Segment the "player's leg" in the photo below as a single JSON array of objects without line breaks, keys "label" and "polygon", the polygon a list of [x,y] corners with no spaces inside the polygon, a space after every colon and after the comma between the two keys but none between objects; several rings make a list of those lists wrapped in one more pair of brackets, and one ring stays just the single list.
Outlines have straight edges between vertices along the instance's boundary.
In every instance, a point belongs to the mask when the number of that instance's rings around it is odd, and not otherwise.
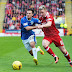
[{"label": "player's leg", "polygon": [[31,47],[32,47],[32,51],[36,52],[34,51],[38,52],[39,50],[41,54],[44,55],[44,53],[40,47],[39,45],[36,49],[35,45],[36,43],[36,39],[35,35],[31,35],[29,38],[29,42]]},{"label": "player's leg", "polygon": [[32,48],[29,52],[31,55],[32,57],[33,55]]},{"label": "player's leg", "polygon": [[[32,56],[33,56],[32,47],[31,47],[28,39],[24,40],[22,40],[23,43],[25,47],[31,55]],[[40,51],[39,47],[38,49],[37,47],[37,51]],[[34,43],[34,45],[35,45],[35,44]]]},{"label": "player's leg", "polygon": [[32,57],[33,55],[32,49],[28,41],[28,39],[26,40],[22,40],[23,43],[25,47],[31,55]]},{"label": "player's leg", "polygon": [[38,59],[37,58],[37,53],[35,45],[35,42],[33,41],[31,42],[30,43],[31,48],[32,46],[32,50],[34,58]]},{"label": "player's leg", "polygon": [[[39,45],[36,49],[37,53],[39,50],[41,54],[44,55],[44,51],[42,50],[40,46]],[[32,57],[33,55],[32,48],[29,52],[31,55]]]},{"label": "player's leg", "polygon": [[[37,53],[39,51],[43,56],[44,54],[44,53],[42,49],[41,49],[39,45],[36,49],[35,44],[35,42],[30,42],[30,46],[31,46],[33,51],[34,49]],[[31,50],[30,52],[32,53]]]},{"label": "player's leg", "polygon": [[50,42],[48,40],[44,39],[43,38],[42,44],[45,49],[48,53],[54,57],[55,61],[55,63],[57,63],[59,58],[57,57],[50,47],[49,48]]},{"label": "player's leg", "polygon": [[37,56],[36,46],[35,48],[35,42],[33,41],[31,42],[30,43],[31,48],[32,47],[33,56],[34,56],[33,60],[37,66],[38,63]]},{"label": "player's leg", "polygon": [[44,55],[44,51],[42,50],[40,46],[38,46],[36,50],[38,53],[38,51],[43,55]]},{"label": "player's leg", "polygon": [[70,56],[68,52],[65,48],[65,46],[60,46],[58,47],[64,55],[65,57],[68,61],[72,68],[72,64]]},{"label": "player's leg", "polygon": [[58,47],[59,48],[66,58],[70,64],[71,66],[72,64],[69,53],[68,52],[65,48],[64,44],[62,40],[59,35],[57,35],[55,36],[53,41],[57,48]]},{"label": "player's leg", "polygon": [[[36,57],[37,56],[37,53],[35,49],[35,42],[33,41],[33,42],[32,41],[30,46],[29,39],[26,40],[22,40],[23,43],[25,47],[32,56],[34,56],[34,59],[33,59],[36,64],[36,66],[38,64],[38,60],[36,58],[38,57]],[[32,47],[34,48],[33,50]],[[33,45],[31,46],[31,45]]]},{"label": "player's leg", "polygon": [[37,49],[35,46],[36,42],[36,38],[35,35],[31,35],[29,38],[29,42],[32,49],[33,54],[34,58],[35,59],[33,59],[37,66],[38,62],[37,57],[37,52],[42,50],[38,47]]}]

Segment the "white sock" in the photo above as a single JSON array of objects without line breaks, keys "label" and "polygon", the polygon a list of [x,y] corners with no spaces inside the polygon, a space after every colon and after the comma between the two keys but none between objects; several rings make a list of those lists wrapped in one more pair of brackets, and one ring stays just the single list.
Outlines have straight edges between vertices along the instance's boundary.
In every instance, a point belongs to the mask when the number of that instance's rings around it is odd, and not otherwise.
[{"label": "white sock", "polygon": [[56,57],[57,57],[57,55],[53,56]]},{"label": "white sock", "polygon": [[34,58],[38,59],[37,58],[37,53],[36,48],[32,48],[32,50]]},{"label": "white sock", "polygon": [[38,48],[36,48],[37,53],[39,51],[41,50]]}]

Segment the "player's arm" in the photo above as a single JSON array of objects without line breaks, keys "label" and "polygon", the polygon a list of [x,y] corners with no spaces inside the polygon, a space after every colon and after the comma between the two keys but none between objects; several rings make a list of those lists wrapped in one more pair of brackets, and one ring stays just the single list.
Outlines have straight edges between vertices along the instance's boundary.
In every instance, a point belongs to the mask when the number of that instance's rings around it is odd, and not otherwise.
[{"label": "player's arm", "polygon": [[[46,20],[47,22],[48,23],[38,26],[38,28],[49,27],[52,25],[53,18],[51,17],[50,17]],[[41,19],[42,18],[38,19],[41,20]]]},{"label": "player's arm", "polygon": [[39,29],[45,27],[50,27],[52,25],[52,21],[48,21],[47,23],[43,25],[39,25],[38,27]]},{"label": "player's arm", "polygon": [[29,26],[25,27],[26,30],[30,30],[35,29],[38,27],[36,26]]},{"label": "player's arm", "polygon": [[41,21],[39,19],[35,18],[34,22],[35,20],[35,26],[41,25]]},{"label": "player's arm", "polygon": [[38,28],[38,26],[36,24],[41,24],[39,23],[41,22],[37,19],[34,19],[35,23],[35,24],[34,26],[29,26],[25,27],[26,30],[30,30]]},{"label": "player's arm", "polygon": [[26,30],[30,30],[38,28],[38,25],[42,23],[38,20],[40,19],[36,19],[34,20],[35,22],[35,26],[26,26],[25,28]]},{"label": "player's arm", "polygon": [[50,21],[45,24],[41,26],[45,27],[50,27],[52,25],[52,21]]},{"label": "player's arm", "polygon": [[36,26],[29,26],[27,22],[25,20],[21,19],[21,23],[26,30],[30,30],[35,29],[38,27]]}]

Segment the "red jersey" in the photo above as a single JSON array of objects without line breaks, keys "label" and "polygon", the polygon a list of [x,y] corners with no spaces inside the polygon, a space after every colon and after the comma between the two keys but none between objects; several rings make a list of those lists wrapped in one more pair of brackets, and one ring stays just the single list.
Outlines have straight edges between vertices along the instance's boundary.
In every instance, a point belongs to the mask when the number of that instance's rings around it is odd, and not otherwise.
[{"label": "red jersey", "polygon": [[60,32],[56,29],[54,19],[52,15],[48,12],[47,13],[45,17],[40,17],[39,20],[40,20],[42,25],[45,24],[50,21],[52,22],[52,25],[49,27],[43,27],[43,29],[42,29],[46,37],[47,36],[52,35],[56,35]]}]

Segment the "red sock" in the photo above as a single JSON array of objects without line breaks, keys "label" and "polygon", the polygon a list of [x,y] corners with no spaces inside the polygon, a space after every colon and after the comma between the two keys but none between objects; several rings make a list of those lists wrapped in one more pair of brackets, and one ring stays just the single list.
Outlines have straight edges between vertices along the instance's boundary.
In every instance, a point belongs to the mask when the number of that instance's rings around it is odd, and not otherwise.
[{"label": "red sock", "polygon": [[48,53],[54,57],[56,56],[50,47],[47,46],[45,49]]},{"label": "red sock", "polygon": [[68,61],[69,63],[71,61],[70,57],[67,51],[65,55],[64,55]]}]

